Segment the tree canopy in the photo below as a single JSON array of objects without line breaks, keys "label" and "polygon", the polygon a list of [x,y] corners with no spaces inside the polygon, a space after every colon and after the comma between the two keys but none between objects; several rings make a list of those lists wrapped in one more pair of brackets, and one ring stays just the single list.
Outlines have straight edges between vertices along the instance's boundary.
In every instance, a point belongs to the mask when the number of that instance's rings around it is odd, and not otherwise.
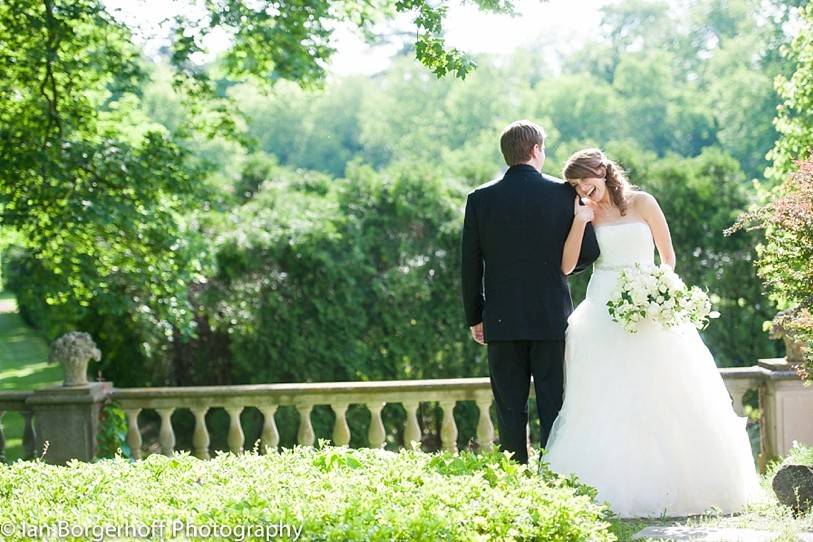
[{"label": "tree canopy", "polygon": [[114,21],[98,2],[90,0],[33,2],[13,0],[0,4],[0,154],[0,225],[18,230],[42,267],[48,285],[43,287],[48,304],[74,303],[85,308],[94,299],[102,305],[128,298],[130,304],[149,307],[169,322],[181,323],[185,320],[184,281],[195,276],[197,264],[185,250],[178,215],[187,209],[196,192],[197,169],[188,159],[188,151],[161,125],[149,119],[140,106],[140,87],[147,78],[138,49],[132,44],[129,30]]},{"label": "tree canopy", "polygon": [[[48,276],[47,303],[84,305],[110,297],[130,300],[118,312],[134,308],[193,334],[190,308],[185,300],[185,285],[199,276],[201,265],[191,245],[196,241],[183,233],[182,214],[208,197],[201,179],[206,175],[206,157],[190,155],[188,139],[198,134],[238,136],[239,112],[223,97],[205,67],[192,62],[205,34],[217,28],[227,29],[234,37],[220,64],[228,77],[251,78],[269,85],[284,79],[308,86],[323,80],[325,64],[334,52],[328,43],[335,22],[350,22],[369,34],[372,23],[405,11],[415,15],[416,34],[415,56],[437,75],[452,73],[463,78],[475,65],[463,52],[445,47],[442,26],[447,7],[422,1],[260,2],[229,0],[205,2],[206,16],[196,21],[185,15],[177,18],[171,56],[175,92],[187,112],[183,122],[173,126],[156,123],[144,112],[143,91],[152,69],[142,57],[129,28],[112,17],[100,0],[10,0],[0,5],[0,200],[0,225],[18,230]],[[510,11],[512,3],[502,0],[477,0],[477,5],[489,11]]]}]

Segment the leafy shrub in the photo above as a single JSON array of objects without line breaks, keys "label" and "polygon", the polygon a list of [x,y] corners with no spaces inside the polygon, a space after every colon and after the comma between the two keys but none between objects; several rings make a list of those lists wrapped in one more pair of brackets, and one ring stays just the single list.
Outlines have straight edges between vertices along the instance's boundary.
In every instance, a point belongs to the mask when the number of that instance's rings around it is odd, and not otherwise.
[{"label": "leafy shrub", "polygon": [[[263,456],[250,453],[240,456],[224,453],[207,462],[186,455],[164,456],[154,455],[143,461],[130,462],[120,457],[91,464],[74,462],[63,468],[36,461],[0,466],[0,523],[46,525],[62,521],[72,525],[148,525],[178,521],[194,526],[213,525],[224,527],[287,525],[302,532],[298,540],[368,541],[443,540],[478,540],[487,541],[536,540],[548,542],[611,541],[605,508],[592,502],[589,490],[544,471],[540,476],[531,468],[517,464],[500,453],[477,455],[465,453],[458,456],[404,451],[397,453],[368,449],[324,448],[320,450],[301,448]],[[24,539],[19,536],[7,536],[9,542]]]},{"label": "leafy shrub", "polygon": [[798,170],[790,174],[778,190],[773,200],[764,206],[742,216],[731,231],[742,228],[764,230],[765,241],[758,251],[759,257],[756,263],[759,275],[780,305],[787,308],[776,322],[794,339],[807,346],[802,350],[806,361],[800,371],[806,380],[813,380],[813,158],[807,161],[797,163]]},{"label": "leafy shrub", "polygon": [[813,466],[813,447],[810,447],[795,443],[788,454],[787,463],[800,464]]},{"label": "leafy shrub", "polygon": [[117,454],[123,457],[127,458],[131,457],[131,451],[126,439],[128,430],[128,426],[125,413],[115,402],[109,402],[103,406],[99,413],[99,424],[96,437],[97,443],[96,457],[100,459],[109,458],[114,458]]},{"label": "leafy shrub", "polygon": [[[457,280],[461,206],[466,189],[442,178],[437,170],[412,166],[378,173],[367,167],[353,167],[346,179],[333,181],[319,173],[278,169],[274,178],[265,181],[251,200],[224,215],[212,215],[203,232],[213,242],[217,266],[200,292],[198,305],[204,306],[205,324],[228,342],[232,360],[231,376],[235,382],[320,381],[469,376],[486,375],[483,351],[475,349],[463,324]],[[205,369],[205,357],[195,362]]]}]

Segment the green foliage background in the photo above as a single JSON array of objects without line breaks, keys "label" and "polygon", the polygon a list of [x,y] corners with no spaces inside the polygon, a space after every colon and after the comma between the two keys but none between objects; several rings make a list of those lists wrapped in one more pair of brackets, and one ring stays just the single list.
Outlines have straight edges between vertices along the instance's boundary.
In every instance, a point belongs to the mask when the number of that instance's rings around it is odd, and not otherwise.
[{"label": "green foliage background", "polygon": [[[584,145],[599,145],[629,170],[632,181],[658,198],[670,223],[682,277],[711,291],[723,316],[703,334],[720,366],[747,365],[782,352],[761,330],[775,312],[752,267],[757,233],[722,234],[759,195],[771,159],[778,169],[804,145],[781,135],[810,132],[800,89],[808,89],[809,36],[792,37],[799,2],[693,0],[680,15],[687,25],[674,24],[676,8],[662,1],[626,0],[605,8],[596,40],[548,61],[534,45],[503,57],[444,56],[437,50],[442,13],[422,2],[396,2],[396,7],[342,1],[340,15],[365,31],[397,10],[414,13],[420,32],[385,71],[369,76],[325,77],[320,62],[330,58],[323,31],[324,1],[291,16],[286,32],[304,36],[295,44],[267,18],[234,1],[232,14],[212,12],[203,27],[186,20],[163,59],[143,57],[130,30],[93,0],[27,2],[9,0],[0,9],[0,157],[0,240],[5,286],[17,295],[24,317],[49,340],[72,328],[90,332],[105,354],[97,369],[118,386],[175,385],[486,376],[485,352],[468,339],[458,297],[458,246],[464,196],[472,188],[501,174],[498,136],[503,125],[523,116],[539,121],[549,133],[546,172],[556,175],[567,156]],[[243,31],[231,49],[207,66],[192,62],[201,45],[194,35],[231,23]],[[474,431],[473,406],[459,405],[464,411],[460,442],[463,447]],[[319,435],[329,434],[330,412],[314,413]],[[392,440],[401,410],[384,410]],[[583,296],[586,274],[572,281],[575,300]],[[421,413],[429,428],[436,424],[438,413],[427,406]],[[509,2],[482,2],[482,9],[506,10]],[[351,423],[362,426],[365,413],[350,411]],[[294,433],[281,435],[283,444],[293,443]],[[463,79],[435,76],[444,73],[468,75]]]}]

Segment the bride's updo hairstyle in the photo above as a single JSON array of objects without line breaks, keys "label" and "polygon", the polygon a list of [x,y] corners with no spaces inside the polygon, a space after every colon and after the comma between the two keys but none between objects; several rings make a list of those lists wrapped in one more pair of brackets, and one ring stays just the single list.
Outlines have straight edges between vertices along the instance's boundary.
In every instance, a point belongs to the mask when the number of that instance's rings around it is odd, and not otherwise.
[{"label": "bride's updo hairstyle", "polygon": [[596,148],[587,148],[576,152],[568,159],[563,169],[563,177],[571,184],[575,186],[580,179],[592,177],[605,179],[605,183],[613,205],[619,209],[621,215],[625,216],[631,192],[634,188],[629,181],[624,170],[615,162],[607,158],[601,150]]}]

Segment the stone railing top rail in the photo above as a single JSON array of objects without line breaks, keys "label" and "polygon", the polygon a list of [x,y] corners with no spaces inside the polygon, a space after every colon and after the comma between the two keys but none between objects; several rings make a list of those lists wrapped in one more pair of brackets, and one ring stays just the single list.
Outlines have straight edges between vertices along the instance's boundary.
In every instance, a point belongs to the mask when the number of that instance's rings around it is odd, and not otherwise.
[{"label": "stone railing top rail", "polygon": [[756,365],[748,367],[739,367],[723,368],[719,369],[721,375],[725,380],[738,379],[749,379],[790,380],[798,380],[799,377],[795,370],[771,370]]},{"label": "stone railing top rail", "polygon": [[450,389],[459,390],[479,390],[490,386],[488,377],[478,378],[466,378],[411,380],[333,382],[289,383],[213,386],[167,387],[129,388],[115,388],[114,395],[118,398],[127,398],[148,395],[197,396],[215,394],[263,395],[269,393],[288,393],[293,394],[363,392],[369,393],[399,391],[445,391]]},{"label": "stone railing top rail", "polygon": [[18,411],[27,410],[26,403],[26,399],[32,395],[34,391],[0,391],[0,411]]},{"label": "stone railing top rail", "polygon": [[[372,401],[385,399],[392,402],[409,401],[430,401],[447,399],[458,400],[475,400],[489,394],[491,390],[488,377],[471,378],[346,382],[287,383],[245,385],[130,388],[115,388],[112,396],[124,406],[146,406],[145,401],[155,404],[170,400],[175,404],[180,400],[188,404],[204,402],[212,404],[236,398],[254,400],[259,403],[292,404],[307,403],[311,404]],[[771,371],[761,367],[720,368],[721,376],[726,380],[737,380],[790,379],[797,378],[793,371]]]},{"label": "stone railing top rail", "polygon": [[332,404],[374,402],[409,402],[455,400],[480,400],[490,398],[491,390],[489,378],[475,378],[385,381],[259,384],[251,385],[172,387],[132,388],[115,388],[112,393],[112,398],[119,402],[123,408],[208,405],[252,404],[256,405],[271,404],[291,405],[304,404]]}]

